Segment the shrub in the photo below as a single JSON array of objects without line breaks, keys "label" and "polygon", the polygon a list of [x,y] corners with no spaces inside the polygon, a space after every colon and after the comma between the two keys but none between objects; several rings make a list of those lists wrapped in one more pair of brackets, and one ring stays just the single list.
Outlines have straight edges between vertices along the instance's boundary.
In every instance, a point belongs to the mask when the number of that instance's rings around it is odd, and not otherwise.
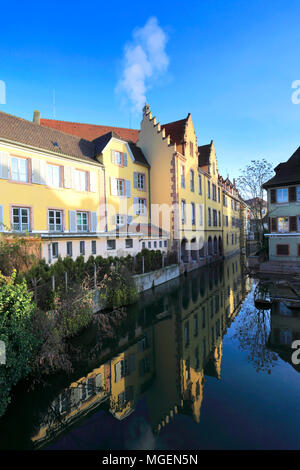
[{"label": "shrub", "polygon": [[16,271],[14,271],[11,277],[5,277],[0,272],[0,340],[4,341],[6,348],[6,364],[0,366],[0,416],[4,413],[7,406],[10,401],[10,392],[12,387],[21,379],[28,375],[31,370],[31,360],[38,345],[38,338],[34,334],[32,328],[32,320],[35,310],[35,306],[32,300],[32,295],[28,292],[25,280],[16,284]]}]

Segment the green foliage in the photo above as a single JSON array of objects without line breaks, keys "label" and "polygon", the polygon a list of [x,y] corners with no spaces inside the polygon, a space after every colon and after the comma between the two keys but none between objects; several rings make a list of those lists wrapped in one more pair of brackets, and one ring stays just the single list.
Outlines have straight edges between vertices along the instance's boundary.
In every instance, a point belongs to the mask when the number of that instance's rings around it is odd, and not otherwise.
[{"label": "green foliage", "polygon": [[100,292],[100,301],[104,302],[105,308],[115,308],[126,305],[136,302],[138,297],[138,293],[136,288],[130,275],[125,266],[119,266],[118,271],[114,268],[107,274],[105,274],[99,286]]},{"label": "green foliage", "polygon": [[1,234],[0,237],[0,272],[7,276],[11,276],[15,269],[18,273],[28,270],[36,261],[36,249],[37,245],[32,238],[30,240],[24,236],[10,234],[9,236]]},{"label": "green foliage", "polygon": [[7,406],[10,401],[10,390],[21,379],[27,376],[31,370],[31,360],[38,345],[38,340],[32,330],[32,321],[35,309],[34,303],[32,301],[32,295],[28,292],[26,282],[16,283],[16,272],[13,273],[11,277],[4,277],[0,272],[0,340],[5,342],[6,348],[6,365],[0,365],[0,416],[4,413]]}]

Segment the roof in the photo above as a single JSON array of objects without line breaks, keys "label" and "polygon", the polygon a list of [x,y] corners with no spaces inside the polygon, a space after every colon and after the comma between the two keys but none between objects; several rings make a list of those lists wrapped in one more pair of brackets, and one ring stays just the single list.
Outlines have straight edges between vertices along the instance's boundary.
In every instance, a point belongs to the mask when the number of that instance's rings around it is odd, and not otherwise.
[{"label": "roof", "polygon": [[199,166],[205,166],[209,165],[209,161],[212,143],[212,141],[211,140],[210,144],[202,145],[203,146],[198,146],[198,150],[199,156],[198,155]]},{"label": "roof", "polygon": [[44,119],[40,118],[40,125],[50,128],[59,130],[85,139],[91,141],[95,140],[97,138],[110,132],[114,132],[119,135],[123,139],[132,141],[136,143],[138,139],[139,134],[139,130],[135,129],[123,128],[112,126],[107,126],[73,122],[63,121],[48,119]]},{"label": "roof", "polygon": [[[112,138],[121,139],[121,137],[114,132],[110,132],[94,140],[94,142],[96,150],[96,154],[97,154],[101,153]],[[143,153],[141,149],[134,142],[128,141],[127,143],[129,146],[134,158],[135,162],[142,164],[148,167],[150,166]]]},{"label": "roof", "polygon": [[90,162],[99,163],[94,159],[95,151],[95,144],[85,139],[75,136],[53,129],[48,128],[32,122],[6,113],[0,112],[0,138],[27,145],[36,148],[86,160]]},{"label": "roof", "polygon": [[262,185],[266,189],[270,187],[281,185],[291,184],[300,182],[300,146],[289,159],[285,162],[278,165],[275,169],[276,175]]},{"label": "roof", "polygon": [[169,135],[172,142],[178,144],[178,145],[182,144],[184,140],[185,128],[188,117],[187,115],[187,117],[181,120],[180,120],[165,124],[161,124],[161,128],[166,130],[165,131],[166,136]]}]

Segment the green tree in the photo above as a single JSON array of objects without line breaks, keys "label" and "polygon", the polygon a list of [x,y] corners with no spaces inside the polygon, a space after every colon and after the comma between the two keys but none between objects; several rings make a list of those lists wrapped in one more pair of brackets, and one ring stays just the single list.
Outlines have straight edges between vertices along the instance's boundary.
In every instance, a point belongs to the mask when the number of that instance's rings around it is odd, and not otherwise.
[{"label": "green tree", "polygon": [[38,344],[38,340],[32,331],[32,320],[35,310],[35,306],[32,300],[32,294],[28,292],[25,280],[16,284],[16,271],[14,271],[11,277],[5,277],[0,272],[0,340],[3,341],[6,347],[6,364],[0,366],[0,416],[4,413],[6,408],[10,401],[10,392],[12,387],[21,379],[28,375],[31,370],[31,360]]}]

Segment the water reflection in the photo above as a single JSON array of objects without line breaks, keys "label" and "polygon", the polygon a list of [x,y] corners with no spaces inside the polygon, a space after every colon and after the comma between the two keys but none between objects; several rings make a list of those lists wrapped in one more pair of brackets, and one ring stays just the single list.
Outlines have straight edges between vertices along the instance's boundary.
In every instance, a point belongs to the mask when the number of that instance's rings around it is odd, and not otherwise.
[{"label": "water reflection", "polygon": [[[242,303],[251,288],[251,281],[242,274],[243,260],[236,256],[217,264],[197,270],[184,277],[172,281],[155,289],[144,294],[138,303],[129,310],[133,320],[130,331],[124,333],[118,344],[101,351],[94,367],[58,391],[43,408],[36,410],[34,429],[30,437],[35,448],[46,447],[62,432],[66,432],[72,426],[76,426],[89,416],[99,410],[110,414],[115,420],[124,421],[133,413],[139,402],[144,401],[147,409],[147,417],[153,433],[158,433],[179,413],[189,414],[198,423],[200,418],[205,386],[205,376],[211,376],[220,379],[221,373],[223,337],[231,323],[238,313]],[[92,349],[95,345],[84,345]]]}]

